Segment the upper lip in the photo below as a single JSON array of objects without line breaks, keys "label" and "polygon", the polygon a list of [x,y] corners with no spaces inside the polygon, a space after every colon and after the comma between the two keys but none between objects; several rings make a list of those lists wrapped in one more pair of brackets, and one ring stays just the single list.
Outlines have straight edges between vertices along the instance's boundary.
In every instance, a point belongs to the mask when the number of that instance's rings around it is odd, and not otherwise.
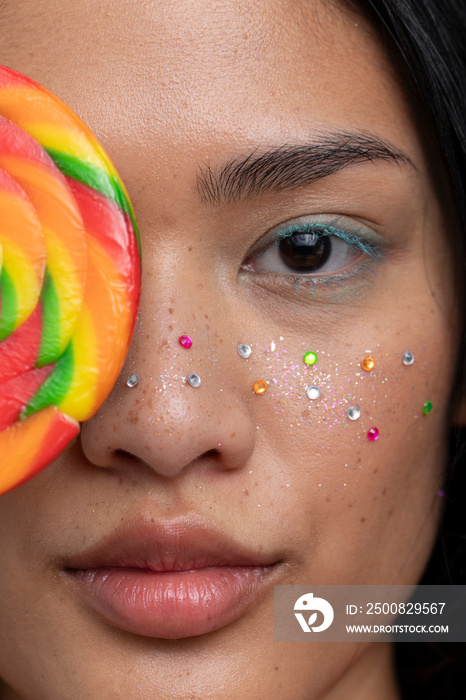
[{"label": "upper lip", "polygon": [[198,517],[183,517],[158,522],[149,516],[121,523],[111,535],[104,537],[93,546],[66,558],[64,569],[84,570],[100,568],[123,568],[140,569],[155,572],[178,572],[215,567],[242,566],[265,567],[278,563],[279,558],[241,545],[222,532],[216,524]]}]

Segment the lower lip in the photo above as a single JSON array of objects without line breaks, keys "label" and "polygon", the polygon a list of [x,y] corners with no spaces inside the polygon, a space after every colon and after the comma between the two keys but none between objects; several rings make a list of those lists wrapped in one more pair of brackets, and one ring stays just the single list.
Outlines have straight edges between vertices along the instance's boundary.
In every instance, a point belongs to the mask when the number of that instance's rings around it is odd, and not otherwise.
[{"label": "lower lip", "polygon": [[182,572],[153,572],[148,570],[117,568],[101,568],[71,572],[71,577],[75,584],[75,590],[86,605],[107,622],[121,629],[135,634],[159,638],[174,639],[205,634],[227,625],[240,617],[263,597],[272,580],[272,569],[268,567],[236,566],[221,566]]}]

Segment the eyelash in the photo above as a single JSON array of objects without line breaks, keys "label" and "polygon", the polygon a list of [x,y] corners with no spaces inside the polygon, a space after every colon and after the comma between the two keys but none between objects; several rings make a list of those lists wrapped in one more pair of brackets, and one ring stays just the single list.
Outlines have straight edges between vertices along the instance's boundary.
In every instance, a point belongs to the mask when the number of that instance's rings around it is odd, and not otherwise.
[{"label": "eyelash", "polygon": [[311,290],[315,295],[318,286],[322,285],[332,291],[332,284],[342,288],[345,283],[362,277],[368,271],[375,272],[373,263],[382,262],[384,251],[384,244],[378,235],[370,231],[366,231],[365,227],[356,227],[345,222],[343,217],[338,217],[328,220],[291,222],[285,227],[277,227],[268,233],[268,240],[260,248],[256,245],[254,251],[248,255],[248,259],[265,254],[274,243],[277,247],[282,240],[295,234],[312,233],[320,239],[329,236],[340,239],[346,243],[351,251],[359,251],[368,257],[351,269],[336,274],[326,275],[315,273],[289,274],[271,271],[256,274],[269,276],[280,282],[284,281],[294,286],[296,296],[301,286],[307,287],[311,286]]}]

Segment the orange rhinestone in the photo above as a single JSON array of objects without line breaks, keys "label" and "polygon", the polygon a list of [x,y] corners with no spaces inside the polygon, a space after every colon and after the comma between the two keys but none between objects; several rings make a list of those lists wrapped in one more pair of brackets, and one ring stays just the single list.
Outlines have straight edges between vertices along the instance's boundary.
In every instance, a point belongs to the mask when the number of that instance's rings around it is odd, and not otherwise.
[{"label": "orange rhinestone", "polygon": [[375,361],[374,360],[371,356],[368,356],[363,359],[361,363],[361,367],[367,372],[368,372],[372,371],[375,365]]},{"label": "orange rhinestone", "polygon": [[253,389],[256,394],[262,394],[266,392],[268,387],[267,382],[263,380],[259,380],[254,383]]}]

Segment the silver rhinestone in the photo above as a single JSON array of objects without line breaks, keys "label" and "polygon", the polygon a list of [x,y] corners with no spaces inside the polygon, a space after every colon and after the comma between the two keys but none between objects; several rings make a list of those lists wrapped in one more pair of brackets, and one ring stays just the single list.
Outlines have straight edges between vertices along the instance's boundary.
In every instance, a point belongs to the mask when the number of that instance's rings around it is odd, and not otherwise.
[{"label": "silver rhinestone", "polygon": [[252,350],[250,346],[246,344],[240,344],[238,347],[238,352],[241,357],[245,359],[249,358],[252,353]]},{"label": "silver rhinestone", "polygon": [[311,386],[306,388],[306,393],[309,399],[310,399],[314,400],[319,398],[321,394],[321,391],[319,387],[315,386]]},{"label": "silver rhinestone", "polygon": [[201,383],[201,379],[198,374],[192,373],[187,378],[190,385],[195,388],[199,387]]},{"label": "silver rhinestone", "polygon": [[350,420],[354,421],[360,418],[361,412],[359,406],[352,406],[348,408],[347,412],[347,416]]},{"label": "silver rhinestone", "polygon": [[135,387],[139,382],[139,375],[137,374],[131,374],[127,379],[127,386],[131,388]]},{"label": "silver rhinestone", "polygon": [[414,362],[414,356],[412,352],[408,351],[404,353],[402,357],[402,361],[404,365],[409,366],[413,364]]}]

